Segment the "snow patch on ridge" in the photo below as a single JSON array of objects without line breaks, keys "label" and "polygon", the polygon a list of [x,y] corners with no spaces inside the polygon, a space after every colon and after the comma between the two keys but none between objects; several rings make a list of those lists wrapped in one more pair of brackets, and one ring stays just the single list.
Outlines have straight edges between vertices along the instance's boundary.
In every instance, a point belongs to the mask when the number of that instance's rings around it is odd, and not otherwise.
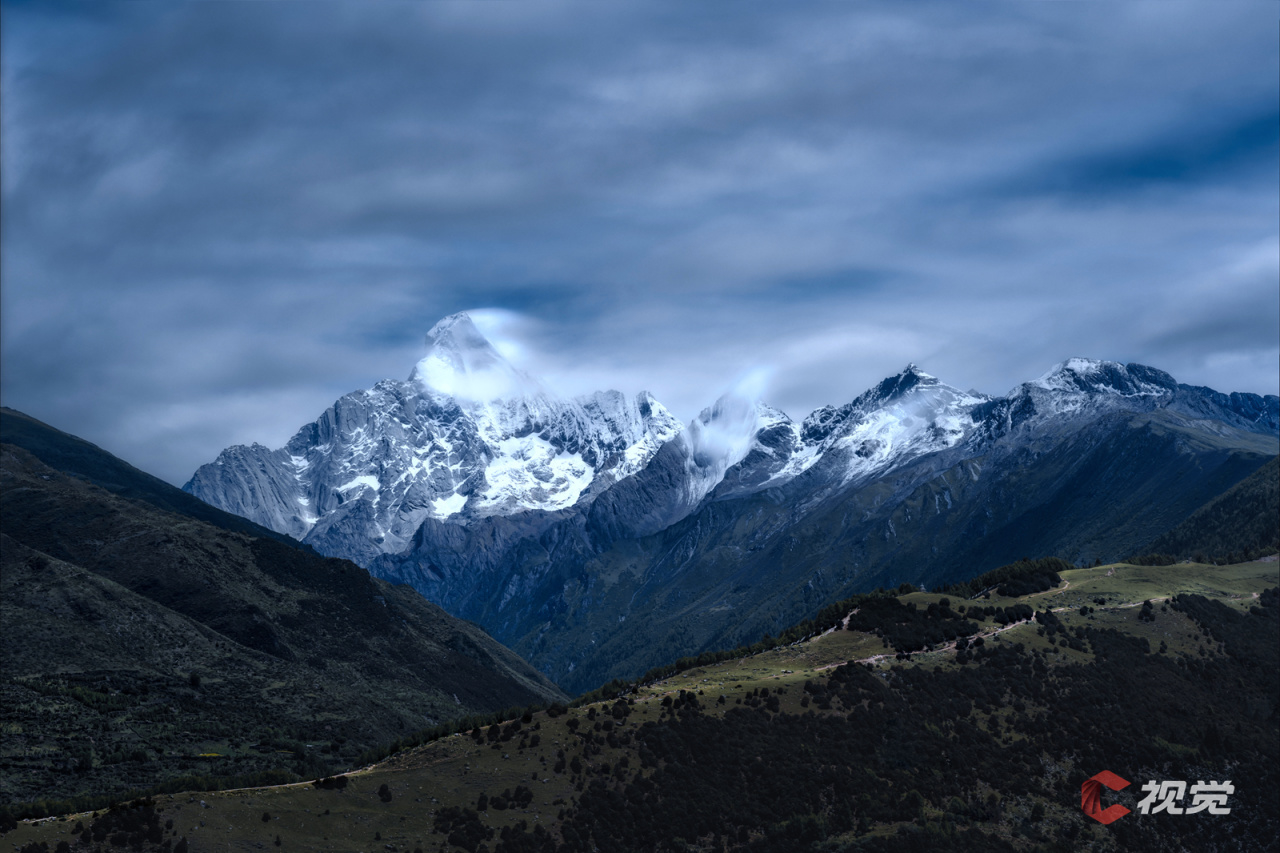
[{"label": "snow patch on ridge", "polygon": [[910,364],[899,375],[888,378],[850,404],[837,410],[827,406],[812,413],[803,424],[791,424],[794,450],[784,464],[763,483],[761,487],[773,487],[789,481],[829,458],[840,461],[836,480],[841,487],[854,480],[872,477],[917,456],[951,447],[961,442],[974,426],[972,410],[989,399],[984,395],[956,390]]},{"label": "snow patch on ridge", "polygon": [[438,518],[446,518],[462,511],[467,501],[467,496],[456,493],[432,501],[432,514]]},{"label": "snow patch on ridge", "polygon": [[714,405],[702,411],[681,435],[688,452],[686,498],[689,505],[695,505],[722,481],[727,470],[743,460],[752,449],[755,437],[763,426],[776,423],[786,416],[753,399],[732,392],[722,396]]},{"label": "snow patch on ridge", "polygon": [[[1074,392],[1079,390],[1077,377],[1086,377],[1099,373],[1105,363],[1098,360],[1075,357],[1056,364],[1040,377],[1025,384],[1051,391],[1067,391]],[[1017,389],[1010,393],[1016,393]]]},{"label": "snow patch on ridge", "polygon": [[[1073,357],[1054,366],[1040,377],[1013,390],[1009,396],[1014,396],[1023,388],[1037,388],[1071,396],[1100,393],[1125,397],[1148,396],[1168,393],[1169,388],[1143,379],[1141,370],[1137,373],[1117,362]],[[1160,372],[1147,369],[1146,375]]]},{"label": "snow patch on ridge", "polygon": [[375,491],[379,490],[381,485],[377,477],[370,475],[360,475],[335,488],[339,492],[346,492],[358,488],[368,488]]},{"label": "snow patch on ridge", "polygon": [[477,509],[504,509],[514,505],[548,510],[561,509],[575,503],[594,478],[593,469],[579,455],[560,452],[552,445],[538,436],[528,436],[521,438],[509,438],[496,443],[497,458],[486,467],[484,475],[490,486],[479,499]]},{"label": "snow patch on ridge", "polygon": [[882,408],[869,413],[830,446],[848,452],[848,464],[844,474],[844,483],[878,472],[911,457],[948,448],[957,445],[972,427],[971,409],[985,400],[940,384],[919,387]]}]

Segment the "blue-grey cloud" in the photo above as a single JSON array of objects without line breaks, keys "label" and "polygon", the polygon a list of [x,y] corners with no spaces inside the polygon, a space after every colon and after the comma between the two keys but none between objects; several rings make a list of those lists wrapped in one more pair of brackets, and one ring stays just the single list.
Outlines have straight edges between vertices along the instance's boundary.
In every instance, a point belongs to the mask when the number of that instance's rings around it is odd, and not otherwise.
[{"label": "blue-grey cloud", "polygon": [[685,419],[759,367],[772,401],[798,416],[820,404],[845,401],[910,360],[953,383],[998,394],[1070,354],[1150,362],[1188,381],[1228,390],[1277,391],[1277,103],[1280,91],[1274,8],[1261,3],[996,4],[981,2],[759,4],[632,2],[361,4],[4,3],[0,159],[4,402],[83,435],[177,483],[232,440],[278,443],[341,393],[408,373],[434,320],[458,310],[483,307],[521,318],[504,329],[526,366],[568,393],[608,386],[651,390]]},{"label": "blue-grey cloud", "polygon": [[1125,196],[1137,191],[1233,182],[1264,181],[1274,176],[1280,153],[1280,110],[1272,99],[1243,116],[1219,115],[1187,117],[1179,126],[1157,133],[1153,138],[1122,144],[1113,149],[1069,155],[1061,163],[1041,164],[1004,188],[1008,191],[1025,194],[1062,194],[1085,198],[1100,196]]}]

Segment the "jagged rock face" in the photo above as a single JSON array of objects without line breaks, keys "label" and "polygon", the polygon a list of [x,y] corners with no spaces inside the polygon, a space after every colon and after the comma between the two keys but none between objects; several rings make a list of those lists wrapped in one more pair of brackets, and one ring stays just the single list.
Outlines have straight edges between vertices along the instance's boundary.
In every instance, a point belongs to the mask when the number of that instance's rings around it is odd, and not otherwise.
[{"label": "jagged rock face", "polygon": [[367,566],[378,554],[404,550],[425,520],[449,519],[456,522],[534,510],[553,511],[587,502],[609,486],[641,469],[680,429],[679,423],[647,393],[631,399],[613,390],[573,400],[557,399],[505,361],[463,314],[438,323],[428,337],[429,349],[406,382],[388,380],[341,398],[316,421],[303,427],[282,449],[271,450],[260,445],[228,447],[213,463],[201,467],[183,489],[207,502],[304,541],[327,555],[347,557]]}]

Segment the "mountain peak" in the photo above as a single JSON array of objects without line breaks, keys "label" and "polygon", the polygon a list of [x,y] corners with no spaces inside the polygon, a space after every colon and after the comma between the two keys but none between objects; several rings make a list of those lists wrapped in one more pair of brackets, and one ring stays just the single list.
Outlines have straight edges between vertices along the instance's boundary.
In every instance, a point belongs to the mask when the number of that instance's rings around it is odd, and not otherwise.
[{"label": "mountain peak", "polygon": [[882,380],[876,387],[859,398],[860,401],[867,397],[866,402],[883,403],[899,398],[915,388],[922,386],[936,386],[941,384],[937,378],[920,370],[914,363],[910,363],[899,373]]},{"label": "mountain peak", "polygon": [[919,385],[935,385],[940,384],[939,380],[934,376],[921,370],[915,363],[910,363],[897,374],[885,378],[880,384],[882,386],[898,388],[904,391]]},{"label": "mountain peak", "polygon": [[464,311],[453,314],[443,318],[436,323],[427,334],[426,339],[428,345],[453,339],[469,339],[481,346],[489,345],[488,341],[475,325],[469,313]]},{"label": "mountain peak", "polygon": [[1124,365],[1113,361],[1074,357],[1054,365],[1049,371],[1027,385],[1059,393],[1118,394],[1124,396],[1145,396],[1169,393],[1177,386],[1175,380],[1165,372],[1137,364]]},{"label": "mountain peak", "polygon": [[434,356],[467,371],[485,368],[506,361],[492,344],[477,327],[469,314],[465,312],[459,312],[444,318],[436,323],[426,335],[426,344],[428,348],[428,357]]},{"label": "mountain peak", "polygon": [[482,402],[536,394],[542,391],[540,383],[509,363],[477,327],[468,312],[460,312],[445,317],[435,324],[426,336],[427,353],[414,367],[408,380],[445,395]]},{"label": "mountain peak", "polygon": [[1071,373],[1082,376],[1094,374],[1109,367],[1120,367],[1119,363],[1081,357],[1072,357],[1054,365],[1041,377],[1040,381],[1066,373]]}]

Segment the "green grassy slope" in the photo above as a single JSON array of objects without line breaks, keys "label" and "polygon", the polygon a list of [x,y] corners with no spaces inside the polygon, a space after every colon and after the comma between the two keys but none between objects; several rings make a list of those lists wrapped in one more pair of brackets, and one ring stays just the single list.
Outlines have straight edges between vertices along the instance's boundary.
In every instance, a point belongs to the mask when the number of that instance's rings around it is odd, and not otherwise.
[{"label": "green grassy slope", "polygon": [[186,776],[226,777],[275,770],[305,774],[345,765],[365,750],[433,722],[564,697],[556,687],[474,625],[452,618],[407,587],[392,587],[346,561],[326,559],[273,540],[251,537],[111,493],[83,479],[57,472],[18,447],[0,444],[0,518],[3,597],[0,601],[0,662],[4,736],[0,746],[0,803],[16,803],[153,787]]},{"label": "green grassy slope", "polygon": [[[641,850],[758,851],[1275,850],[1280,822],[1272,806],[1280,752],[1274,716],[1280,696],[1280,630],[1277,562],[1225,566],[1138,567],[1122,565],[1064,571],[1059,587],[1020,597],[951,598],[925,593],[861,601],[849,624],[877,625],[880,632],[837,629],[792,646],[692,669],[564,713],[539,712],[484,731],[447,737],[348,774],[344,789],[303,784],[205,795],[156,798],[161,838],[185,838],[191,850],[283,850],[514,851]],[[1080,813],[1080,783],[1105,768],[1135,783],[1106,799],[1134,809],[1143,782],[1153,780],[1234,780],[1231,815],[1131,815],[1105,828]],[[908,657],[892,648],[904,623],[973,625],[961,644],[944,639]],[[92,847],[94,818],[81,816],[17,828],[5,842],[74,840],[87,828]]]}]

